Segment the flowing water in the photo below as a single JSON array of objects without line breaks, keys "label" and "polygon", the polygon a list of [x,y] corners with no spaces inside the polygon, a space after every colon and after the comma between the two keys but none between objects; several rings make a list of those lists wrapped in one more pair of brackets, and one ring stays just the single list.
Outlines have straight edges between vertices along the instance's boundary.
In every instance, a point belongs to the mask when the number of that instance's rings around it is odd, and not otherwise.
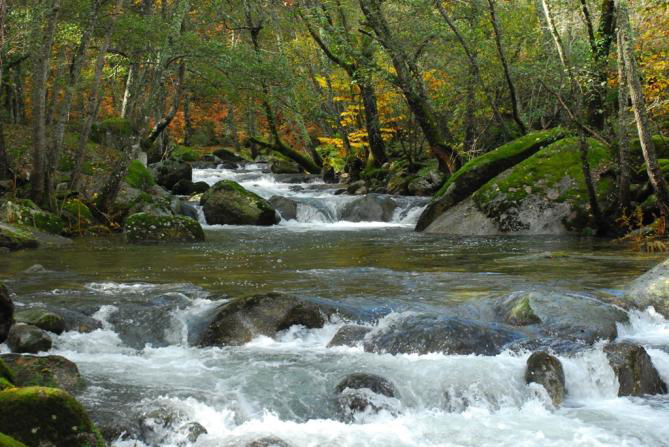
[{"label": "flowing water", "polygon": [[[263,436],[275,435],[293,446],[669,446],[669,397],[617,398],[618,383],[599,344],[571,356],[559,356],[565,367],[568,396],[562,408],[554,409],[542,388],[525,385],[523,378],[528,353],[504,352],[496,356],[420,355],[385,355],[365,353],[361,347],[326,347],[343,321],[334,319],[320,330],[293,327],[275,339],[260,337],[241,347],[202,348],[192,345],[213,309],[232,297],[274,291],[330,302],[355,311],[368,326],[381,327],[413,312],[447,313],[455,304],[480,302],[521,291],[566,292],[598,297],[615,297],[630,280],[656,263],[659,257],[630,252],[613,242],[578,238],[449,238],[414,233],[411,229],[425,201],[402,198],[390,222],[342,222],[342,209],[356,197],[335,196],[333,188],[318,182],[291,184],[289,178],[262,173],[261,164],[234,171],[222,169],[196,170],[193,177],[210,183],[229,178],[267,198],[277,194],[298,201],[298,219],[269,228],[206,226],[207,242],[189,245],[129,246],[119,238],[78,240],[65,248],[18,252],[0,259],[0,279],[6,280],[19,307],[29,305],[68,306],[101,320],[102,328],[87,334],[68,332],[56,337],[53,352],[77,363],[89,386],[78,396],[99,422],[133,426],[141,413],[165,407],[178,413],[169,424],[151,426],[146,441],[159,446],[239,446]],[[373,372],[393,382],[400,393],[377,414],[358,414],[353,421],[342,421],[334,397],[334,388],[343,377],[354,372]],[[632,313],[629,324],[619,327],[619,338],[645,344],[662,378],[669,382],[669,322],[650,310]],[[198,422],[209,432],[191,443],[185,423]],[[114,443],[121,447],[146,445],[130,438]],[[41,264],[45,271],[25,273],[33,264]]]}]

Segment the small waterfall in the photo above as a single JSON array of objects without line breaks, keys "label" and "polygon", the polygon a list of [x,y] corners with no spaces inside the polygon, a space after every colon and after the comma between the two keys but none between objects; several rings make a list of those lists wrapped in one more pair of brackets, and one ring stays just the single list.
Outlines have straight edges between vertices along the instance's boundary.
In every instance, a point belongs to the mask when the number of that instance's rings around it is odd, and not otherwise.
[{"label": "small waterfall", "polygon": [[[331,227],[338,228],[344,227],[361,228],[391,226],[413,226],[428,202],[427,198],[382,195],[373,194],[365,196],[336,195],[336,186],[326,184],[314,177],[295,175],[291,176],[270,174],[266,172],[266,165],[259,163],[252,163],[233,170],[220,166],[215,169],[193,169],[193,180],[206,182],[211,185],[222,180],[233,180],[245,188],[268,200],[278,195],[297,203],[297,217],[293,220],[284,219],[278,227],[315,228]],[[383,207],[387,210],[382,217],[356,210],[355,207],[368,208],[371,207]],[[196,205],[199,221],[206,226],[206,220],[201,208]]]}]

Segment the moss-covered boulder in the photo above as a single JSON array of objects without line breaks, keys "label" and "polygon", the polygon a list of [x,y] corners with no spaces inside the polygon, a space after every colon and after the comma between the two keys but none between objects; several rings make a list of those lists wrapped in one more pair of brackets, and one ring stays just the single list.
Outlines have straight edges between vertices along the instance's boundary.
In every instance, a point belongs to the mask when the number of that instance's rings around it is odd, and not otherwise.
[{"label": "moss-covered boulder", "polygon": [[192,181],[192,168],[190,164],[185,162],[169,159],[151,165],[150,170],[154,177],[157,184],[169,190],[173,188],[176,183],[182,180],[187,180]]},{"label": "moss-covered boulder", "polygon": [[133,160],[129,165],[127,174],[125,180],[131,187],[146,191],[157,183],[156,182],[150,170],[139,160]]},{"label": "moss-covered boulder", "polygon": [[11,388],[0,391],[0,431],[30,446],[51,447],[104,447],[104,442],[98,433],[96,428],[83,408],[70,394],[63,390],[43,387],[27,387],[25,388]]},{"label": "moss-covered boulder", "polygon": [[533,132],[472,160],[467,163],[449,178],[437,193],[434,199],[422,214],[417,224],[416,231],[422,231],[429,227],[439,216],[468,197],[490,180],[503,172],[535,154],[540,150],[563,138],[565,134],[560,128],[551,130],[539,132]]},{"label": "moss-covered boulder", "polygon": [[14,375],[12,370],[8,367],[4,361],[0,357],[0,390],[5,390],[3,389],[14,387]]},{"label": "moss-covered boulder", "polygon": [[26,447],[26,445],[20,442],[15,440],[15,439],[1,433],[0,434],[0,447]]},{"label": "moss-covered boulder", "polygon": [[42,231],[54,234],[59,234],[63,233],[65,225],[61,218],[52,213],[42,210],[29,200],[21,200],[19,201],[7,201],[0,205],[0,221],[12,224],[35,228]]},{"label": "moss-covered boulder", "polygon": [[23,323],[35,326],[43,330],[57,334],[61,334],[65,329],[65,321],[63,317],[57,314],[41,308],[33,308],[24,310],[15,313],[15,317],[16,322]]},{"label": "moss-covered boulder", "polygon": [[269,202],[256,194],[246,190],[236,182],[228,180],[224,180],[215,184],[202,196],[201,203],[208,223],[214,225],[218,224],[225,225],[255,225],[268,226],[278,224],[280,219],[275,210]]},{"label": "moss-covered boulder", "polygon": [[129,120],[121,117],[112,117],[96,123],[92,126],[91,140],[97,143],[108,147],[112,147],[120,150],[130,144],[134,136],[138,133]]},{"label": "moss-covered boulder", "polygon": [[291,296],[273,293],[236,299],[222,305],[201,338],[200,346],[241,345],[250,341],[255,337],[261,335],[272,337],[278,332],[289,328],[294,325],[300,325],[310,328],[320,328],[325,324],[328,314],[333,313],[333,309]]},{"label": "moss-covered boulder", "polygon": [[4,354],[0,356],[0,362],[2,362],[10,368],[13,374],[11,379],[12,383],[18,387],[37,386],[42,386],[63,389],[71,393],[78,391],[84,386],[84,382],[80,375],[78,368],[74,363],[61,356],[42,356],[11,354]]},{"label": "moss-covered boulder", "polygon": [[1,222],[0,223],[0,248],[5,248],[12,251],[29,248],[37,248],[39,245],[37,238],[27,229]]},{"label": "moss-covered boulder", "polygon": [[85,227],[90,225],[93,223],[94,219],[93,215],[90,209],[85,203],[78,199],[67,199],[62,205],[62,211],[61,215],[70,228],[75,227]]},{"label": "moss-covered boulder", "polygon": [[11,327],[14,323],[14,305],[8,290],[4,284],[0,282],[0,343],[3,343],[7,338]]},{"label": "moss-covered boulder", "polygon": [[124,231],[127,241],[133,243],[160,242],[197,242],[204,241],[205,237],[204,232],[199,222],[191,218],[184,216],[158,216],[145,213],[138,213],[130,216],[126,221]]},{"label": "moss-covered boulder", "polygon": [[269,166],[270,172],[277,174],[298,174],[303,172],[300,166],[295,163],[290,161],[280,160],[273,160]]},{"label": "moss-covered boulder", "polygon": [[[471,196],[437,217],[424,231],[431,233],[469,235],[524,234],[564,234],[588,231],[594,226],[588,195],[583,174],[578,138],[565,138],[545,148],[486,183]],[[588,157],[600,205],[604,209],[608,208],[615,196],[615,178],[608,175],[613,164],[610,151],[598,141],[589,139]]]}]

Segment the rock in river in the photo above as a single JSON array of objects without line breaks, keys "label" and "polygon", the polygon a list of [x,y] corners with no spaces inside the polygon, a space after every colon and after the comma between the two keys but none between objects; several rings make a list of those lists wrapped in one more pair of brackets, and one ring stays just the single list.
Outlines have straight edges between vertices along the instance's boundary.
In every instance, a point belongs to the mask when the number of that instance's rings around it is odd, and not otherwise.
[{"label": "rock in river", "polygon": [[486,324],[479,322],[426,314],[403,315],[386,325],[374,330],[366,336],[363,344],[365,351],[371,352],[397,354],[404,353],[416,353],[420,354],[435,353],[462,354],[496,355],[511,343],[525,337],[521,334],[495,324]]},{"label": "rock in river", "polygon": [[565,376],[561,362],[555,357],[545,352],[536,352],[531,355],[527,361],[527,367],[525,375],[526,384],[535,383],[543,386],[547,392],[556,408],[564,401],[566,393]]},{"label": "rock in river", "polygon": [[52,346],[52,342],[51,338],[46,331],[34,326],[21,323],[19,323],[12,326],[7,339],[7,343],[11,351],[15,353],[36,353],[50,350]]},{"label": "rock in river", "polygon": [[200,345],[207,346],[234,345],[241,345],[260,335],[272,337],[278,332],[289,328],[294,325],[300,325],[310,328],[319,328],[324,326],[328,316],[333,310],[299,298],[273,293],[260,295],[236,299],[222,305],[201,338]]},{"label": "rock in river", "polygon": [[0,360],[4,361],[6,365],[10,367],[14,374],[14,384],[19,387],[34,386],[42,386],[63,389],[71,393],[78,391],[85,385],[76,365],[72,362],[63,357],[54,355],[46,356],[21,355],[17,354],[5,354],[0,356]]},{"label": "rock in river", "polygon": [[368,194],[345,205],[341,212],[341,220],[353,222],[364,222],[368,221],[377,222],[390,222],[392,219],[397,206],[396,202],[390,197],[376,194]]},{"label": "rock in river", "polygon": [[636,396],[662,394],[667,394],[667,386],[660,377],[656,369],[652,363],[651,358],[643,347],[632,343],[614,343],[606,346],[604,350],[608,358],[610,364],[617,376],[619,383],[619,396]]},{"label": "rock in river", "polygon": [[669,258],[636,279],[632,283],[627,289],[625,295],[625,303],[632,307],[643,310],[650,306],[665,317],[669,318]]},{"label": "rock in river", "polygon": [[279,223],[280,219],[275,210],[268,201],[245,189],[234,181],[224,180],[217,183],[206,192],[201,199],[201,203],[207,222],[212,225],[251,225],[270,226]]},{"label": "rock in river", "polygon": [[57,334],[64,332],[66,324],[63,317],[45,309],[35,308],[27,309],[16,312],[15,317],[16,322],[23,323],[35,326],[43,330]]},{"label": "rock in river", "polygon": [[205,237],[204,232],[200,224],[193,219],[185,216],[158,216],[145,213],[137,213],[129,217],[126,222],[124,229],[127,241],[133,243],[160,242],[197,242],[204,241]]},{"label": "rock in river", "polygon": [[337,400],[340,409],[348,416],[356,412],[363,412],[368,410],[375,411],[379,411],[383,409],[392,409],[387,398],[396,399],[398,394],[394,385],[386,379],[377,375],[365,373],[357,373],[347,376],[336,386]]}]

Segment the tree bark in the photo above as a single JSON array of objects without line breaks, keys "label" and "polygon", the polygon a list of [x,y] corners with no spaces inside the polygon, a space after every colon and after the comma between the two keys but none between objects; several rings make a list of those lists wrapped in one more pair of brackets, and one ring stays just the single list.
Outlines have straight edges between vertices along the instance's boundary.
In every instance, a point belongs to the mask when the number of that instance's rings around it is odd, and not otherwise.
[{"label": "tree bark", "polygon": [[31,197],[36,204],[43,207],[49,207],[52,201],[45,180],[47,142],[46,115],[46,93],[49,64],[55,33],[60,11],[60,0],[51,0],[48,5],[49,10],[46,15],[45,25],[38,21],[33,31],[33,36],[39,45],[33,57],[32,113],[32,127],[33,141],[32,160],[33,168],[31,176]]},{"label": "tree bark", "polygon": [[658,203],[662,214],[665,218],[669,217],[669,191],[667,185],[657,161],[657,157],[650,130],[650,124],[636,59],[634,51],[634,42],[626,0],[617,0],[618,11],[617,15],[618,21],[618,31],[621,35],[622,51],[626,77],[638,132],[642,151],[646,165],[649,179],[655,191]]},{"label": "tree bark", "polygon": [[520,116],[519,107],[515,86],[511,76],[510,70],[503,47],[502,42],[501,31],[499,26],[495,9],[495,0],[487,0],[489,8],[491,24],[493,28],[496,46],[499,58],[502,65],[505,79],[509,90],[509,94],[511,102],[513,118],[520,130],[523,134],[527,133],[527,129]]},{"label": "tree bark", "polygon": [[439,162],[441,169],[453,173],[461,166],[462,161],[460,155],[447,141],[446,136],[449,132],[445,123],[439,123],[428,97],[426,89],[422,79],[422,74],[414,59],[405,52],[397,42],[394,34],[390,29],[381,9],[381,0],[358,0],[367,22],[390,57],[396,72],[397,82],[405,97],[410,108],[423,132],[428,145]]},{"label": "tree bark", "polygon": [[[6,149],[4,134],[4,129],[2,120],[0,120],[0,180],[7,180],[12,178],[12,171],[10,161]],[[4,30],[6,10],[6,5],[4,0],[0,0],[0,48],[4,48]],[[3,68],[4,66],[4,61],[2,51],[0,51],[0,86],[2,85],[4,72]]]},{"label": "tree bark", "polygon": [[[631,176],[630,159],[630,147],[629,136],[627,130],[628,104],[629,98],[627,80],[625,73],[623,56],[622,51],[618,50],[618,79],[619,83],[618,94],[618,146],[619,166],[618,189],[618,202],[622,211],[629,211],[631,202],[630,195]],[[618,32],[618,47],[622,48],[621,34]]]}]

